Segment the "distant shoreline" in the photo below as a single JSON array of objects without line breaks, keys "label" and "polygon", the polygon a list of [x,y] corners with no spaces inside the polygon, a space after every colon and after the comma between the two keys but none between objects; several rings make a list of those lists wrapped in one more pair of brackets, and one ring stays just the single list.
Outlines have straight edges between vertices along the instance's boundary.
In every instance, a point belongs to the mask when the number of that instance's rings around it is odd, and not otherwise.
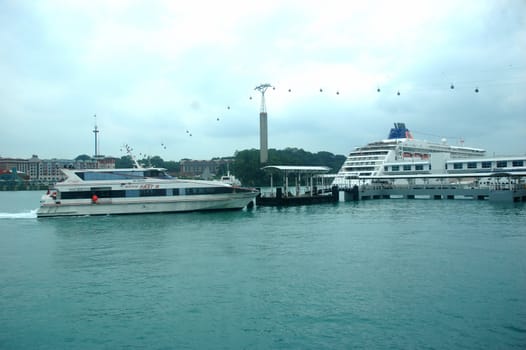
[{"label": "distant shoreline", "polygon": [[36,183],[19,182],[7,181],[0,181],[0,191],[36,191],[47,190],[51,184],[43,183],[42,182]]}]

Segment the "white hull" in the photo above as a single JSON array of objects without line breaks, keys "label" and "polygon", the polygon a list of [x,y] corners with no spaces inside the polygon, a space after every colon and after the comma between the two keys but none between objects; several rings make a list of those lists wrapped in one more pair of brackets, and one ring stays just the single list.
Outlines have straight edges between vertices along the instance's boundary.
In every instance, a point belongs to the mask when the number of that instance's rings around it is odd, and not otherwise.
[{"label": "white hull", "polygon": [[146,214],[149,213],[169,213],[198,211],[242,209],[251,203],[255,203],[255,193],[246,192],[233,195],[211,195],[193,196],[190,198],[182,198],[152,197],[148,199],[140,198],[99,199],[95,204],[90,200],[75,200],[61,201],[60,203],[46,204],[42,205],[37,212],[37,217],[77,216],[94,215]]},{"label": "white hull", "polygon": [[133,168],[129,169],[61,169],[66,177],[64,181],[57,183],[40,201],[41,205],[37,213],[37,217],[104,215],[160,213],[240,209],[255,202],[255,197],[259,193],[256,189],[234,186],[214,181],[190,180],[182,180],[168,176],[162,168]]}]

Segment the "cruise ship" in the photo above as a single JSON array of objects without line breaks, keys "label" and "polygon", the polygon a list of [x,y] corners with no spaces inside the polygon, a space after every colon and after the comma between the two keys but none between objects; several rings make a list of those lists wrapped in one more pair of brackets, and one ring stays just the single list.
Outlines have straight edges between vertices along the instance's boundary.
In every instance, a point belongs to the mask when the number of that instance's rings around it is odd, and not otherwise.
[{"label": "cruise ship", "polygon": [[487,157],[485,149],[448,145],[444,138],[440,143],[414,139],[404,122],[394,123],[390,131],[387,139],[372,142],[362,147],[357,148],[349,154],[341,168],[334,178],[333,183],[341,188],[347,188],[379,182],[413,178],[422,181],[427,178],[434,180],[448,178],[452,180],[456,178],[467,178],[471,176],[479,178],[485,175],[524,173],[526,169],[526,156]]},{"label": "cruise ship", "polygon": [[163,168],[139,168],[124,169],[61,169],[65,177],[63,181],[57,183],[41,198],[40,207],[37,212],[37,217],[100,215],[127,214],[161,213],[240,209],[254,204],[258,191],[252,188],[247,188],[220,181],[213,181],[180,179],[169,176]]}]

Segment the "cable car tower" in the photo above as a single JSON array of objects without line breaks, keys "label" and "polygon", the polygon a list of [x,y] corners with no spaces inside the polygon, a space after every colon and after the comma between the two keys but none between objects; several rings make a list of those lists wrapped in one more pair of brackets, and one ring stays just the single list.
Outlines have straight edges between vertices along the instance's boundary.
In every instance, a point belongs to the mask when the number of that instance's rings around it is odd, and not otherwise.
[{"label": "cable car tower", "polygon": [[254,89],[261,92],[261,96],[260,119],[260,163],[266,163],[268,160],[268,136],[267,119],[267,115],[265,101],[265,91],[270,87],[274,88],[270,84],[261,84]]}]

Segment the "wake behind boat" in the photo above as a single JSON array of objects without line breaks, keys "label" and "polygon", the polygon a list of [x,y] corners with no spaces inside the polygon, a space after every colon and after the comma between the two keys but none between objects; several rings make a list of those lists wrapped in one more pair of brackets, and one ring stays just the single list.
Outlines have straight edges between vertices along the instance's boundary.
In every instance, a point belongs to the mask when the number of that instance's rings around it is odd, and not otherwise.
[{"label": "wake behind boat", "polygon": [[242,209],[255,203],[255,198],[259,192],[255,189],[242,187],[215,181],[178,179],[170,176],[166,173],[166,168],[150,168],[106,169],[61,169],[65,176],[65,180],[57,183],[41,198],[40,207],[37,212],[38,217],[97,215],[131,214],[181,212]]}]

